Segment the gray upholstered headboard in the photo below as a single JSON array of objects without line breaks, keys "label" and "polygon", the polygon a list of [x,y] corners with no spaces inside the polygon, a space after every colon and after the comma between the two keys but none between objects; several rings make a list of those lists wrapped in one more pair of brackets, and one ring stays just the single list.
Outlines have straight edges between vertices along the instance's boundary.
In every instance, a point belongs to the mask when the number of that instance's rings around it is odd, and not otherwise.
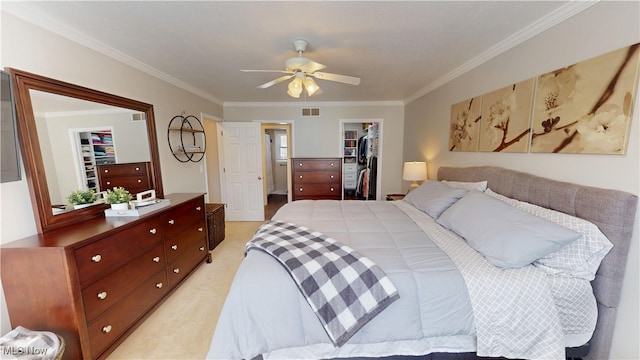
[{"label": "gray upholstered headboard", "polygon": [[637,201],[637,196],[625,192],[578,185],[549,179],[503,168],[489,166],[465,167],[464,168],[440,167],[438,173],[438,180],[465,181],[488,181],[488,186],[491,190],[509,197],[559,211],[585,219],[597,225],[615,246],[604,259],[592,284],[598,303],[599,314],[595,333],[590,341],[591,349],[587,358],[592,359],[605,359],[609,357],[613,329],[620,298],[627,257],[634,224]]}]

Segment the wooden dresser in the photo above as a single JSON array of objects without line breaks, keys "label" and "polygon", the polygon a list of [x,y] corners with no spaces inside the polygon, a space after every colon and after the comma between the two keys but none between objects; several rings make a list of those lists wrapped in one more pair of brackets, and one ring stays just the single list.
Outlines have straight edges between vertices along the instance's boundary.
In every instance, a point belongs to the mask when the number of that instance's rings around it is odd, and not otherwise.
[{"label": "wooden dresser", "polygon": [[63,337],[66,345],[64,359],[103,359],[119,345],[183,279],[205,260],[210,261],[207,244],[204,196],[200,194],[173,194],[165,197],[171,200],[170,206],[139,217],[103,217],[79,223],[73,226],[3,244],[0,253],[2,282],[12,327],[20,325],[30,329],[51,331]]},{"label": "wooden dresser", "polygon": [[292,200],[315,199],[327,199],[340,200],[342,197],[341,162],[343,161],[339,158],[292,158],[291,162],[292,184]]},{"label": "wooden dresser", "polygon": [[151,189],[151,171],[149,162],[140,162],[138,163],[123,163],[113,164],[97,165],[98,181],[100,191],[105,191],[114,187],[123,187],[129,191],[132,195]]}]

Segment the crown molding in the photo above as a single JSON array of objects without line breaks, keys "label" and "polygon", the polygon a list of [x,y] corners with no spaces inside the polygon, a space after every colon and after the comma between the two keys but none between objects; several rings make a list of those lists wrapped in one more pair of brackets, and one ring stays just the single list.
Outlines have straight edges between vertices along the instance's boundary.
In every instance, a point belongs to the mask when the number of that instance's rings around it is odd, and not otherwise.
[{"label": "crown molding", "polygon": [[520,44],[575,15],[599,2],[599,0],[591,1],[571,1],[556,10],[548,15],[534,22],[520,31],[515,33],[503,41],[493,46],[464,64],[436,80],[404,100],[405,104],[412,102],[460,76]]},{"label": "crown molding", "polygon": [[402,101],[361,101],[339,102],[331,102],[326,102],[224,102],[223,107],[251,107],[255,108],[260,107],[265,108],[274,107],[293,107],[297,108],[304,107],[350,107],[365,106],[369,107],[376,106],[403,106],[406,104]]}]

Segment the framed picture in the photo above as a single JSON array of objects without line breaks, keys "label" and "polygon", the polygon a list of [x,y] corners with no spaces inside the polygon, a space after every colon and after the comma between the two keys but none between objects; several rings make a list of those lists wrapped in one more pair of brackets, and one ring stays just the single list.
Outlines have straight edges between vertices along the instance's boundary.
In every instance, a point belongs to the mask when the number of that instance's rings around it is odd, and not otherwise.
[{"label": "framed picture", "polygon": [[478,151],[478,130],[481,117],[481,113],[482,97],[478,96],[468,100],[452,105],[451,111],[449,147],[449,151]]},{"label": "framed picture", "polygon": [[21,179],[18,145],[17,139],[15,106],[12,91],[10,74],[0,70],[1,83],[0,94],[1,100],[0,131],[1,135],[0,142],[1,149],[0,150],[1,163],[0,168],[0,182],[4,182],[17,181]]},{"label": "framed picture", "polygon": [[532,78],[483,95],[482,117],[481,121],[479,150],[495,152],[527,152],[529,148],[530,122],[533,100],[534,78]]},{"label": "framed picture", "polygon": [[625,154],[630,126],[632,109],[637,89],[639,58],[639,43],[567,67],[543,74],[538,77],[535,106],[533,115],[531,152],[542,153],[618,154]]}]

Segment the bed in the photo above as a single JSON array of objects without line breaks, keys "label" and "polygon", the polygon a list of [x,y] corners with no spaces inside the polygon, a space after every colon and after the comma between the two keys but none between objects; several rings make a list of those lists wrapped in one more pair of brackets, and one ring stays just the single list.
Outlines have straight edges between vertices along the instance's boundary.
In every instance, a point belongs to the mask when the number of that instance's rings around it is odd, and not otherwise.
[{"label": "bed", "polygon": [[[440,167],[437,180],[428,181],[401,201],[298,201],[285,205],[256,235],[256,240],[297,239],[300,233],[317,243],[343,244],[382,271],[381,283],[389,279],[393,287],[361,324],[341,338],[332,333],[307,297],[295,274],[285,271],[290,260],[282,261],[266,250],[248,247],[225,302],[210,347],[207,358],[378,358],[382,357],[467,358],[472,354],[485,357],[542,358],[584,357],[601,360],[608,357],[638,197],[624,192],[570,184],[498,167],[480,166],[464,168]],[[526,221],[526,226],[508,227],[503,220],[513,216]],[[572,248],[589,238],[591,253],[583,254]],[[566,258],[578,253],[585,259],[577,270]],[[520,243],[509,240],[514,238],[531,241]],[[480,235],[492,234],[486,243]]]}]

